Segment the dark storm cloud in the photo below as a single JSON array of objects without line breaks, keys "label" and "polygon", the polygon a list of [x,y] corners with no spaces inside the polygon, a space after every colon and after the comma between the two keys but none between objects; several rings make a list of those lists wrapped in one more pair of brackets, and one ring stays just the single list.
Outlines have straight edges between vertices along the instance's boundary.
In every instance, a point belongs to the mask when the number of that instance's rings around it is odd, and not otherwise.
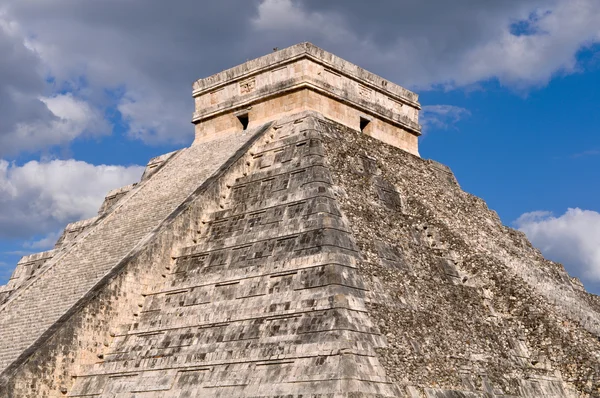
[{"label": "dark storm cloud", "polygon": [[[404,84],[411,85],[416,83],[420,85],[442,82],[455,76],[444,76],[438,72],[440,64],[452,65],[460,62],[468,50],[495,39],[501,34],[508,21],[525,18],[537,7],[553,3],[545,0],[517,0],[495,1],[467,0],[446,1],[434,0],[377,1],[369,2],[358,0],[335,0],[331,1],[305,0],[305,6],[315,12],[338,15],[342,17],[346,26],[360,38],[366,38],[374,47],[374,51],[384,53],[397,47],[400,41],[408,40],[413,43],[400,45],[406,51],[399,64],[395,62],[387,64],[376,58],[362,56],[362,61],[386,74],[402,80]],[[352,57],[352,47],[346,50]],[[420,69],[424,74],[416,72]]]},{"label": "dark storm cloud", "polygon": [[430,0],[378,1],[368,2],[357,0],[331,0],[327,1],[311,0],[303,0],[306,7],[314,11],[340,14],[360,37],[368,37],[383,47],[391,45],[400,37],[426,38],[428,43],[442,50],[449,50],[470,47],[478,42],[490,39],[506,20],[526,17],[538,7],[551,5],[552,1],[542,0],[505,0],[501,1],[461,0],[450,1]]}]

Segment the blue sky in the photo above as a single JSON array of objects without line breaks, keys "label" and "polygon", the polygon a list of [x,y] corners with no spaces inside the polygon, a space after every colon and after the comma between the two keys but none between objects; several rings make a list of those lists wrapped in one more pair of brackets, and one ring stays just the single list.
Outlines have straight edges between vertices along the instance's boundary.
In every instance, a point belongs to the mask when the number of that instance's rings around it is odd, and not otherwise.
[{"label": "blue sky", "polygon": [[58,0],[48,4],[33,0],[6,1],[0,7],[0,81],[0,284],[5,282],[22,254],[49,249],[66,223],[93,216],[107,191],[135,181],[150,158],[190,144],[193,136],[191,82],[281,47],[307,40],[419,93],[423,111],[420,118],[425,130],[420,142],[420,154],[451,166],[463,189],[483,198],[507,225],[521,229],[547,257],[563,263],[571,275],[581,277],[589,291],[600,293],[600,192],[598,181],[600,164],[600,4],[595,0],[509,0],[501,2],[417,0],[365,2],[358,1],[266,0],[210,2],[181,0],[177,2],[97,0],[84,1]]}]

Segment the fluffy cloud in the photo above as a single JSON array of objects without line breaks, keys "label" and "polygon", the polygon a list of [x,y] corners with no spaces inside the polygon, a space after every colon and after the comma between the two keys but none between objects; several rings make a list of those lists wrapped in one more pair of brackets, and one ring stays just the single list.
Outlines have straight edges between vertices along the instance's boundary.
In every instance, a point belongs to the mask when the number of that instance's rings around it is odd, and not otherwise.
[{"label": "fluffy cloud", "polygon": [[[510,0],[499,2],[485,2],[469,0],[459,0],[451,2],[435,0],[401,2],[393,1],[369,2],[335,0],[326,2],[311,0],[295,3],[288,0],[267,0],[262,4],[269,4],[273,9],[287,3],[290,11],[302,5],[305,10],[307,28],[312,26],[311,18],[317,16],[330,22],[313,34],[323,36],[322,40],[332,47],[342,46],[341,53],[409,86],[423,88],[439,85],[454,87],[468,85],[497,77],[502,83],[518,87],[543,85],[556,73],[571,73],[577,69],[576,56],[578,51],[600,41],[600,4],[595,0]],[[328,31],[337,32],[332,36],[327,35]],[[346,34],[336,33],[343,29]]]},{"label": "fluffy cloud", "polygon": [[[324,13],[313,11],[303,3],[299,2],[294,3],[292,0],[263,0],[258,7],[258,15],[252,19],[252,26],[259,31],[281,31],[290,36],[301,37],[307,35],[315,37],[318,35],[330,42],[342,42],[347,40],[349,32],[346,26],[344,19],[337,13]],[[300,39],[299,41],[307,41]]]},{"label": "fluffy cloud", "polygon": [[427,132],[432,129],[447,129],[454,125],[462,119],[470,115],[470,111],[464,108],[450,105],[432,105],[428,106],[424,106],[420,114],[419,120],[424,132]]},{"label": "fluffy cloud", "polygon": [[24,248],[31,249],[34,251],[42,251],[52,249],[62,234],[63,230],[61,229],[47,234],[41,238],[36,240],[32,240],[24,243],[23,246]]},{"label": "fluffy cloud", "polygon": [[541,250],[544,255],[556,261],[563,263],[570,273],[592,283],[600,283],[600,213],[593,211],[576,209],[568,209],[566,213],[558,217],[553,216],[551,212],[539,211],[523,214],[515,223],[518,228],[525,233],[533,244]]},{"label": "fluffy cloud", "polygon": [[52,4],[38,0],[8,1],[5,14],[21,25],[28,44],[39,58],[45,71],[52,77],[54,86],[77,90],[82,96],[96,107],[110,105],[121,112],[124,120],[129,124],[130,136],[152,143],[188,143],[194,135],[190,122],[193,110],[191,95],[191,85],[194,80],[245,60],[251,56],[247,40],[249,21],[256,8],[255,1],[213,2],[181,1],[176,4],[155,0],[133,0],[125,2],[118,0],[93,0],[84,2],[69,0],[58,0]]},{"label": "fluffy cloud", "polygon": [[40,97],[39,101],[45,105],[52,116],[47,120],[37,120],[21,121],[12,129],[0,135],[0,155],[10,155],[24,151],[33,152],[57,145],[65,145],[81,135],[98,135],[110,133],[110,127],[99,111],[93,108],[85,101],[76,98],[70,93],[48,97]]},{"label": "fluffy cloud", "polygon": [[103,119],[103,115],[82,99],[71,94],[47,95],[49,88],[44,76],[44,62],[26,40],[20,24],[8,19],[0,9],[0,52],[3,58],[0,68],[0,147],[0,156],[15,155],[23,151],[33,152],[57,145],[63,145],[86,133],[96,134],[109,132],[108,125]]},{"label": "fluffy cloud", "polygon": [[55,116],[40,98],[49,96],[40,71],[53,77],[53,87],[71,87],[96,110],[109,105],[121,111],[133,137],[149,142],[187,142],[192,138],[190,85],[192,81],[281,47],[308,40],[388,78],[412,88],[423,89],[441,86],[451,88],[475,84],[483,80],[496,78],[505,84],[521,88],[545,84],[555,74],[577,72],[576,52],[600,41],[600,3],[596,0],[508,0],[495,2],[470,0],[383,1],[367,2],[356,0],[233,0],[226,2],[179,1],[175,4],[156,0],[89,0],[84,2],[73,0],[8,0],[1,15],[10,34],[4,34],[3,54],[11,54],[5,68],[0,67],[0,81],[13,81],[2,77],[11,72],[22,96],[8,94],[8,88],[0,89],[0,96],[13,95],[12,107],[30,115],[20,115],[18,120],[56,120]]},{"label": "fluffy cloud", "polygon": [[[143,167],[139,166],[126,167],[122,166],[93,165],[76,160],[42,162],[32,161],[22,166],[15,166],[0,159],[0,238],[30,238],[35,235],[48,234],[53,233],[69,222],[94,216],[97,212],[106,193],[112,189],[138,181],[143,171]],[[42,243],[31,243],[32,247],[39,247]]]}]

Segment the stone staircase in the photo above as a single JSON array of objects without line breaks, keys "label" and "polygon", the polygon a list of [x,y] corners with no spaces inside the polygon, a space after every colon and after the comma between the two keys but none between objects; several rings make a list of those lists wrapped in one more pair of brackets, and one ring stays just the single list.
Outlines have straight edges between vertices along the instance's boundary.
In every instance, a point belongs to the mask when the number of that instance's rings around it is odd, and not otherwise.
[{"label": "stone staircase", "polygon": [[386,344],[364,308],[365,286],[357,271],[358,251],[339,210],[324,156],[320,132],[315,131],[312,118],[302,118],[272,128],[264,139],[248,153],[247,170],[229,186],[221,201],[221,210],[206,215],[201,222],[196,244],[177,251],[171,264],[165,264],[165,281],[161,287],[147,295],[134,324],[124,326],[102,356],[103,360],[79,376],[69,396],[76,397],[91,396],[110,397],[135,393],[135,397],[233,396],[279,397],[324,396],[397,396],[377,360],[375,349]]},{"label": "stone staircase", "polygon": [[113,206],[112,210],[66,248],[49,260],[35,278],[28,281],[0,307],[0,322],[3,326],[0,332],[0,370],[4,370],[20,356],[26,356],[29,348],[33,346],[40,337],[54,326],[97,284],[105,277],[124,259],[144,243],[144,238],[148,236],[199,186],[210,177],[251,138],[256,131],[243,134],[224,136],[200,146],[192,146],[177,153],[150,178],[136,186],[128,195]]}]

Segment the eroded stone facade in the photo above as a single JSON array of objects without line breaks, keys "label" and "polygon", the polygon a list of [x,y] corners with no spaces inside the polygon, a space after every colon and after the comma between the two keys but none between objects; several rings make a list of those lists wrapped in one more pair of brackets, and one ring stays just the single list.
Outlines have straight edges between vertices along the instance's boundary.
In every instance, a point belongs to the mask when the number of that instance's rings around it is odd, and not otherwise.
[{"label": "eroded stone facade", "polygon": [[[382,134],[387,123],[375,106],[370,114],[307,87],[256,100],[246,130],[242,130],[236,106],[197,124],[197,131],[203,130],[192,147],[151,160],[140,183],[110,192],[97,217],[69,225],[53,251],[23,258],[10,284],[0,292],[0,397],[174,398],[179,397],[374,397],[449,398],[462,397],[600,397],[600,300],[570,278],[561,265],[545,260],[521,233],[504,226],[483,201],[461,190],[449,167],[416,156],[416,134],[390,136],[414,138],[391,143]],[[221,98],[210,99],[213,86],[238,77],[238,72],[261,72],[232,83],[243,97],[263,87],[260,75],[266,61],[259,60],[195,83],[197,98],[205,89],[212,106],[222,106]],[[288,71],[297,62],[313,62],[305,53],[336,65],[346,65],[306,44],[270,55],[269,62],[285,61]],[[345,73],[375,83],[378,78],[348,64]],[[416,96],[393,85],[389,92],[416,102]],[[374,95],[372,86],[357,86],[355,95]],[[267,71],[286,75],[278,66]]]},{"label": "eroded stone facade", "polygon": [[369,121],[363,132],[389,144],[418,155],[418,144],[417,139],[420,134],[418,115],[420,108],[416,94],[333,55],[309,43],[302,43],[246,63],[194,83],[195,110],[193,120],[196,125],[196,144],[200,144],[224,132],[239,130],[241,125],[238,116],[247,115],[250,128],[292,114],[313,109],[330,119],[357,130],[361,130],[361,119]]}]

